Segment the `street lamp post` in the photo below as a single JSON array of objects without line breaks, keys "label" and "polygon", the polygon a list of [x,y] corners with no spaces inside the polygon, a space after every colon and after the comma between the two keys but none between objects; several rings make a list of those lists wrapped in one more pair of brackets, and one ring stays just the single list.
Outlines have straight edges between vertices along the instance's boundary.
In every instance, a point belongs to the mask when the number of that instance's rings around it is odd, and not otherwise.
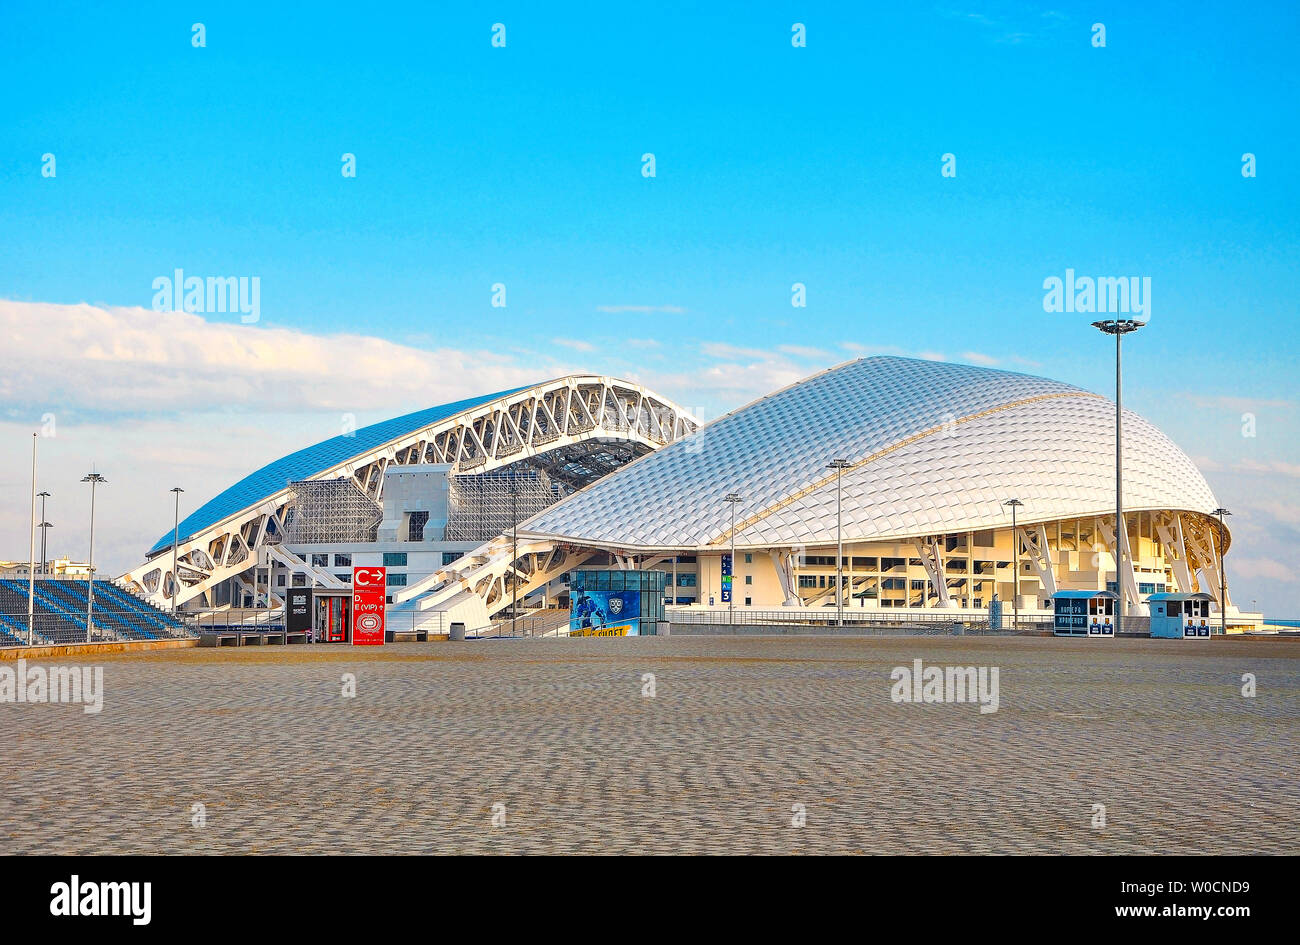
[{"label": "street lamp post", "polygon": [[735,518],[736,506],[742,499],[738,493],[732,492],[726,495],[723,500],[731,506],[730,554],[732,572],[731,577],[731,585],[728,597],[729,611],[729,624],[734,626],[734,606],[736,590],[735,576],[737,570],[735,552]]},{"label": "street lamp post", "polygon": [[34,645],[34,619],[35,565],[36,491],[38,434],[33,433],[32,446],[31,485],[31,516],[28,521],[29,533],[29,589],[28,612],[28,646]]},{"label": "street lamp post", "polygon": [[835,469],[836,475],[837,517],[837,569],[836,574],[837,625],[842,631],[844,624],[843,549],[842,530],[842,471],[851,465],[848,460],[841,458],[836,458],[829,463],[827,468]]},{"label": "street lamp post", "polygon": [[1019,556],[1020,546],[1017,522],[1017,509],[1024,504],[1017,498],[1011,498],[1002,504],[1010,507],[1012,512],[1013,572],[1013,585],[1012,589],[1013,605],[1013,633],[1018,632],[1019,565],[1020,561]]},{"label": "street lamp post", "polygon": [[515,637],[516,633],[518,610],[518,535],[517,531],[518,519],[517,501],[518,495],[518,481],[512,473],[510,481],[512,504],[512,603],[511,636]]},{"label": "street lamp post", "polygon": [[107,480],[102,475],[93,471],[80,481],[91,483],[90,527],[88,571],[86,643],[92,642],[94,588],[93,584],[95,571],[93,561],[95,494],[96,486],[100,484],[107,484]]},{"label": "street lamp post", "polygon": [[47,529],[53,526],[46,520],[46,501],[51,495],[49,492],[43,491],[37,494],[41,501],[41,506],[40,525],[37,526],[42,530],[41,543],[41,551],[40,572],[43,577],[47,572]]},{"label": "street lamp post", "polygon": [[1116,509],[1116,580],[1118,599],[1115,617],[1115,631],[1117,638],[1122,628],[1122,621],[1126,608],[1126,596],[1123,579],[1123,564],[1127,542],[1126,526],[1123,513],[1122,488],[1122,394],[1121,343],[1123,335],[1138,330],[1144,324],[1131,319],[1113,319],[1093,322],[1092,326],[1104,333],[1114,335],[1116,340]]},{"label": "street lamp post", "polygon": [[38,526],[41,530],[41,541],[42,555],[40,571],[42,576],[48,575],[48,569],[46,556],[47,536],[47,530],[54,525],[43,519]]},{"label": "street lamp post", "polygon": [[1221,507],[1215,509],[1212,514],[1218,516],[1220,527],[1217,545],[1218,551],[1220,578],[1220,594],[1221,634],[1226,636],[1226,608],[1227,604],[1226,591],[1226,571],[1224,563],[1224,541],[1226,534],[1226,527],[1224,521],[1224,516],[1232,514],[1229,510]]},{"label": "street lamp post", "polygon": [[[175,495],[174,539],[173,543],[171,593],[171,609],[173,616],[176,611],[176,599],[179,579],[177,568],[179,529],[179,499],[184,490],[180,487],[173,487],[170,491]],[[268,608],[270,601],[270,576],[268,567]]]}]

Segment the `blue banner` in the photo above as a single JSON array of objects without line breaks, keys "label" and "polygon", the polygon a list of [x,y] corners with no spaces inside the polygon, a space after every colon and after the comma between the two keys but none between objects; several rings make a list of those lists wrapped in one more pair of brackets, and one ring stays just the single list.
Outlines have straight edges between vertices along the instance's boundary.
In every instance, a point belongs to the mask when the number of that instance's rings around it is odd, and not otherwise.
[{"label": "blue banner", "polygon": [[631,636],[640,635],[641,591],[602,591],[571,588],[570,634],[577,636]]}]

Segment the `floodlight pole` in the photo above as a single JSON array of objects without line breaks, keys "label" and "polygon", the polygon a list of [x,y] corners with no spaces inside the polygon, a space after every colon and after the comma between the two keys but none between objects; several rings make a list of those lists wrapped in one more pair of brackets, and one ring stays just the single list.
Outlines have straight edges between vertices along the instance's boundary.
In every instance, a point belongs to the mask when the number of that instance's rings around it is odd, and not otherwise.
[{"label": "floodlight pole", "polygon": [[[174,616],[176,610],[176,601],[179,578],[177,568],[179,532],[179,499],[184,490],[180,487],[173,487],[170,491],[175,495],[174,537],[172,551],[171,611]],[[268,607],[269,605],[270,581],[268,571]]]},{"label": "floodlight pole", "polygon": [[38,494],[41,500],[41,511],[39,528],[42,530],[41,539],[41,573],[43,577],[47,574],[47,532],[48,528],[53,526],[46,520],[46,499],[52,495],[47,492],[43,491]]},{"label": "floodlight pole", "polygon": [[1221,526],[1217,541],[1220,576],[1220,593],[1221,635],[1226,636],[1226,608],[1227,604],[1226,591],[1226,571],[1224,563],[1224,541],[1226,534],[1226,527],[1224,521],[1224,516],[1232,514],[1229,510],[1221,507],[1215,509],[1212,514],[1217,515]]},{"label": "floodlight pole", "polygon": [[1127,545],[1127,534],[1123,511],[1122,492],[1122,374],[1121,343],[1123,335],[1138,330],[1144,324],[1131,319],[1094,321],[1091,325],[1106,334],[1114,334],[1116,341],[1116,552],[1116,582],[1118,593],[1118,604],[1115,615],[1115,635],[1119,636],[1126,607],[1126,596],[1123,579],[1123,566],[1124,550]]},{"label": "floodlight pole", "polygon": [[510,481],[510,485],[512,501],[512,590],[513,594],[511,628],[511,637],[516,636],[516,624],[518,613],[518,534],[517,530],[518,520],[517,504],[518,488],[517,480],[512,473]]},{"label": "floodlight pole", "polygon": [[734,626],[734,607],[736,592],[736,574],[737,568],[735,550],[735,518],[736,506],[741,500],[739,493],[731,492],[724,497],[724,501],[731,505],[730,554],[732,565],[732,585],[729,595],[729,625]]},{"label": "floodlight pole", "polygon": [[29,589],[28,612],[28,646],[34,645],[34,598],[35,576],[36,485],[37,471],[37,454],[38,434],[33,433],[32,446],[31,489],[31,517],[29,521]]},{"label": "floodlight pole", "polygon": [[833,459],[827,467],[834,469],[836,473],[837,518],[837,545],[836,588],[837,612],[837,627],[842,630],[844,626],[843,546],[842,525],[842,471],[850,465],[849,461],[841,458]]},{"label": "floodlight pole", "polygon": [[1019,633],[1018,614],[1020,547],[1017,522],[1017,509],[1024,504],[1017,498],[1011,498],[1003,504],[1010,507],[1012,512],[1013,572],[1013,633]]},{"label": "floodlight pole", "polygon": [[94,520],[95,504],[95,489],[98,484],[107,484],[107,480],[101,475],[93,471],[80,480],[91,484],[90,525],[89,546],[86,639],[87,644],[92,642],[94,589],[93,585],[95,571],[93,561]]}]

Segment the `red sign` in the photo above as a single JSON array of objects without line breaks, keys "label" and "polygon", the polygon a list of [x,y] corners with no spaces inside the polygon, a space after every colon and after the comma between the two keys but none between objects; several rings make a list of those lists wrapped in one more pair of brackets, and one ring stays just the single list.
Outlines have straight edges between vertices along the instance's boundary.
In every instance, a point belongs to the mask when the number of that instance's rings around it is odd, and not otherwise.
[{"label": "red sign", "polygon": [[353,595],[351,613],[352,645],[383,645],[385,638],[386,567],[353,567]]}]

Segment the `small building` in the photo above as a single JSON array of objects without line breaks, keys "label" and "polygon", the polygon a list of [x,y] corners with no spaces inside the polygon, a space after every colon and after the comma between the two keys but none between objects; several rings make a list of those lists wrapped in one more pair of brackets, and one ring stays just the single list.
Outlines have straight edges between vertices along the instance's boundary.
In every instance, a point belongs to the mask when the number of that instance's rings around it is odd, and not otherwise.
[{"label": "small building", "polygon": [[581,570],[572,572],[570,584],[570,636],[622,636],[655,635],[665,621],[663,596],[666,576],[662,570]]},{"label": "small building", "polygon": [[1149,596],[1151,637],[1186,639],[1207,639],[1211,636],[1210,611],[1211,595],[1204,593],[1158,593]]},{"label": "small building", "polygon": [[1093,638],[1113,638],[1115,606],[1118,598],[1114,592],[1099,590],[1062,590],[1052,596],[1054,611],[1053,633],[1057,636],[1075,636]]}]

